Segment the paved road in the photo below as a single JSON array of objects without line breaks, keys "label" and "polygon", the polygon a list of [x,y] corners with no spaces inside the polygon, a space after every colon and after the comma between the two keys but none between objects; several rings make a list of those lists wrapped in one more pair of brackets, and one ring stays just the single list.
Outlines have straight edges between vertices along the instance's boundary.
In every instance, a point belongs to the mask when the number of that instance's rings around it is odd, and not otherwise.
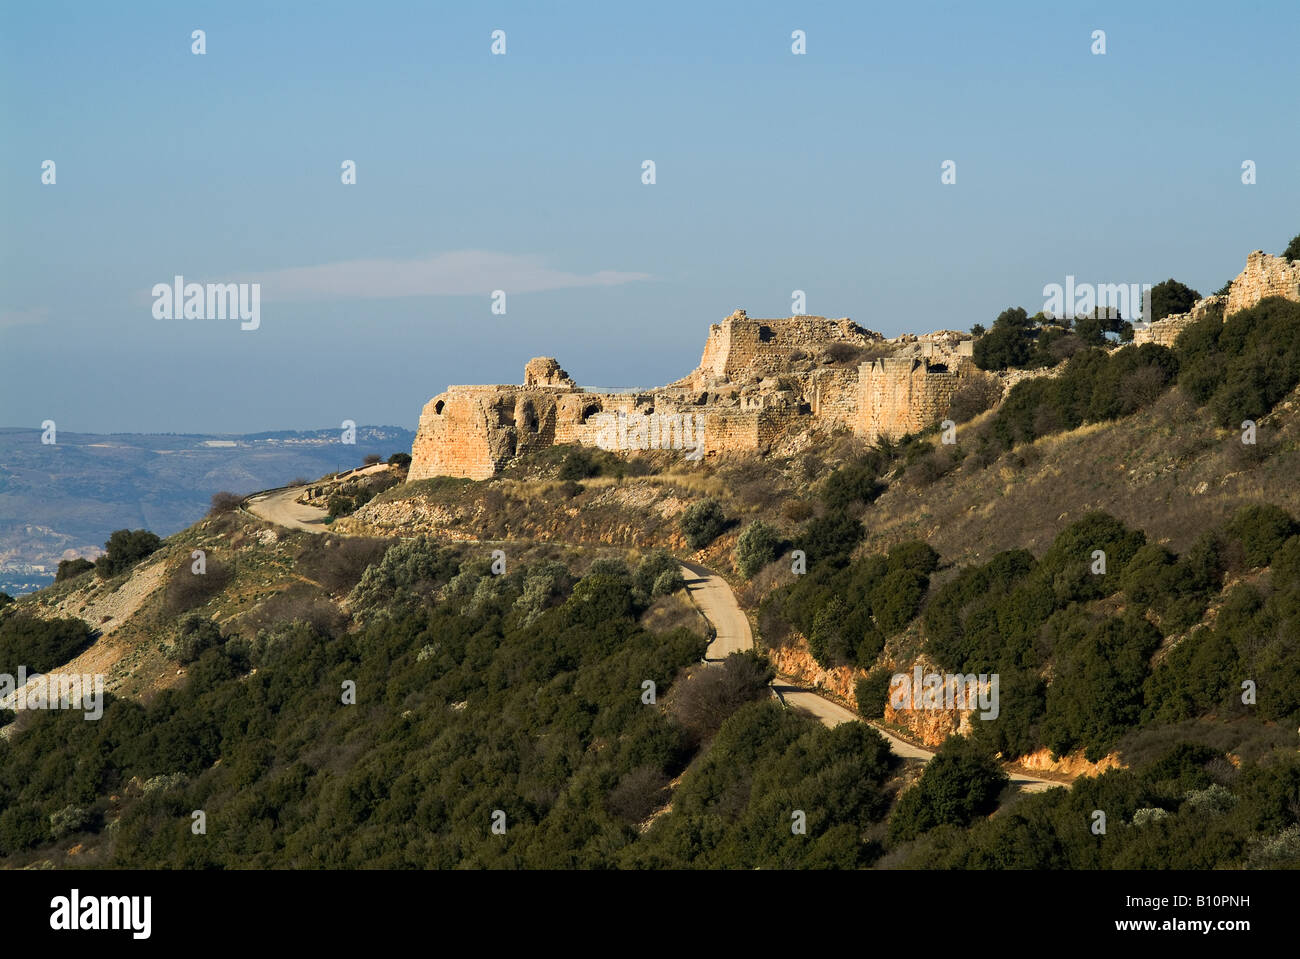
[{"label": "paved road", "polygon": [[256,494],[245,500],[245,506],[248,511],[260,518],[284,527],[315,533],[325,533],[328,529],[324,522],[327,515],[324,509],[297,503],[296,498],[302,494],[302,487],[295,487],[286,490]]},{"label": "paved road", "polygon": [[[254,494],[245,499],[245,508],[254,515],[281,526],[313,533],[324,533],[331,530],[325,523],[327,511],[323,508],[297,503],[296,499],[303,494],[303,487],[291,487],[287,489]],[[342,475],[356,476],[385,471],[390,468],[382,463],[350,471]]]},{"label": "paved road", "polygon": [[[708,620],[714,625],[717,635],[706,651],[706,661],[719,661],[731,653],[753,647],[752,630],[729,585],[723,578],[698,565],[683,563],[683,573],[692,597]],[[808,713],[829,728],[844,722],[862,720],[856,713],[808,689],[791,684],[788,680],[775,680],[772,685],[773,693],[788,707]],[[901,757],[926,762],[934,755],[933,751],[905,741],[874,723],[868,723],[887,740],[892,752]],[[1065,784],[1013,772],[1010,780],[1024,791],[1037,792]]]},{"label": "paved road", "polygon": [[721,661],[732,653],[750,649],[753,645],[752,633],[748,619],[740,608],[728,584],[710,570],[694,564],[682,563],[683,574],[691,597],[715,629],[715,638],[706,649],[705,661]]},{"label": "paved road", "polygon": [[[704,567],[682,562],[683,575],[691,597],[715,629],[715,637],[706,648],[705,661],[719,662],[732,653],[753,648],[753,639],[750,624],[728,583],[721,577]],[[256,516],[279,525],[314,533],[324,533],[330,529],[323,522],[326,514],[324,510],[294,502],[301,493],[301,487],[252,495],[246,501],[246,508]],[[844,722],[861,720],[856,713],[805,688],[773,681],[773,692],[787,706],[806,712],[829,728]],[[904,758],[927,761],[934,755],[933,751],[914,745],[871,723],[886,740],[895,754]],[[1017,773],[1011,775],[1011,781],[1026,791],[1039,791],[1065,784]]]}]

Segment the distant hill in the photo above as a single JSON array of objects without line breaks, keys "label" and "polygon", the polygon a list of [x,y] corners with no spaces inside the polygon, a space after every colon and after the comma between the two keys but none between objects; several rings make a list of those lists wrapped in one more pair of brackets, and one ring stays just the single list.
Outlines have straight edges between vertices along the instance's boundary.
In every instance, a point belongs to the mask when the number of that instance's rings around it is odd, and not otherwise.
[{"label": "distant hill", "polygon": [[205,434],[93,434],[59,431],[57,445],[43,445],[39,428],[0,428],[0,575],[10,579],[32,579],[30,566],[46,566],[50,573],[68,550],[85,555],[102,546],[113,529],[143,527],[165,537],[192,524],[207,511],[212,493],[223,490],[244,493],[283,485],[298,476],[313,479],[330,472],[358,465],[368,453],[384,457],[411,450],[413,432],[393,426],[361,426],[356,429],[356,445],[343,445],[340,430],[272,431],[243,435]]}]

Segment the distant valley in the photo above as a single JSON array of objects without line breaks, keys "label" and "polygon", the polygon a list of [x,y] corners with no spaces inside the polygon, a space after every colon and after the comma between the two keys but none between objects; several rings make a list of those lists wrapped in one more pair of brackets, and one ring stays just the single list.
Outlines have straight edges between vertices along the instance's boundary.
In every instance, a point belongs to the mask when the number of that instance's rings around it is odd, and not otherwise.
[{"label": "distant valley", "polygon": [[238,435],[208,434],[99,434],[58,431],[56,445],[42,445],[40,429],[0,427],[0,590],[16,595],[51,581],[59,559],[94,555],[115,528],[146,528],[164,537],[190,525],[204,515],[214,492],[225,490],[240,494],[283,485],[297,477],[312,478],[358,465],[369,453],[386,457],[411,448],[414,432],[393,426],[364,426],[356,428],[355,445],[342,443],[340,430],[278,431]]}]

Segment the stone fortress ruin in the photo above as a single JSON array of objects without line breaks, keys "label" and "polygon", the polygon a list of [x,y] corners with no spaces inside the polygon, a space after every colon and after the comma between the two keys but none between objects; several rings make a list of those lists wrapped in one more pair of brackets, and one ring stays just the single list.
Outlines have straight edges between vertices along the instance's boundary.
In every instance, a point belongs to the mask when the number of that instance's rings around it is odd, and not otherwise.
[{"label": "stone fortress ruin", "polygon": [[[964,384],[986,379],[1004,390],[1027,375],[1023,370],[997,376],[977,370],[972,359],[973,341],[969,333],[946,331],[887,339],[848,320],[811,316],[756,320],[740,309],[710,329],[699,366],[682,379],[657,389],[595,392],[578,386],[552,357],[536,357],[526,364],[523,385],[451,386],[424,406],[412,451],[411,480],[447,476],[484,480],[518,457],[555,444],[576,444],[615,450],[676,449],[693,459],[727,453],[793,453],[836,431],[850,432],[871,442],[917,432],[946,418],[955,392]],[[1200,300],[1189,313],[1168,317],[1135,331],[1135,341],[1171,345],[1179,332],[1222,301],[1226,316],[1274,295],[1300,301],[1300,263],[1255,251],[1226,295]]]},{"label": "stone fortress ruin", "polygon": [[915,432],[943,418],[958,384],[969,378],[987,376],[974,368],[970,334],[947,332],[889,340],[848,320],[808,316],[755,320],[740,309],[710,329],[699,366],[681,380],[653,390],[600,392],[580,388],[553,358],[539,357],[527,362],[523,385],[451,386],[424,406],[413,448],[410,480],[449,475],[477,479],[490,477],[515,458],[550,445],[570,443],[618,450],[679,449],[708,456],[726,452],[765,452],[797,449],[815,434],[843,430],[872,440]]},{"label": "stone fortress ruin", "polygon": [[1291,261],[1256,250],[1249,254],[1245,268],[1232,282],[1227,293],[1203,298],[1195,303],[1188,313],[1170,315],[1134,331],[1134,344],[1151,343],[1171,347],[1181,332],[1214,310],[1221,309],[1224,318],[1255,305],[1266,297],[1277,296],[1300,302],[1300,261]]}]

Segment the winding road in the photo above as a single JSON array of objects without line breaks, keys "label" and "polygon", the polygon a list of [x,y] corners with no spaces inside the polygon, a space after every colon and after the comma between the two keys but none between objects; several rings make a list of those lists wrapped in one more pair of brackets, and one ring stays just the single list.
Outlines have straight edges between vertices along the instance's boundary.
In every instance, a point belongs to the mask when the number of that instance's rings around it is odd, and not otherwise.
[{"label": "winding road", "polygon": [[[715,626],[716,637],[707,649],[705,659],[709,662],[719,662],[731,653],[753,648],[752,632],[748,619],[740,607],[730,586],[723,578],[701,566],[683,562],[683,569],[691,596],[705,617]],[[862,719],[856,713],[808,689],[777,679],[772,685],[773,693],[787,706],[807,713],[829,728],[848,721],[867,721],[888,743],[892,752],[905,759],[915,759],[926,762],[934,755],[933,751],[905,741],[876,724]],[[1060,782],[1038,778],[1019,772],[1009,772],[1011,783],[1029,793],[1066,785]]]},{"label": "winding road", "polygon": [[[714,572],[696,564],[683,562],[682,567],[690,596],[716,632],[705,653],[706,662],[719,663],[732,653],[752,649],[754,644],[751,627],[729,584]],[[243,509],[254,516],[283,527],[318,534],[329,532],[323,509],[296,503],[302,487],[254,493],[244,499]],[[864,720],[852,711],[806,688],[794,685],[787,680],[777,680],[772,683],[773,694],[786,706],[807,713],[829,728],[844,722]],[[894,753],[903,758],[926,762],[934,755],[934,751],[909,743],[874,723],[866,721],[885,738]],[[1010,781],[1024,791],[1035,792],[1067,784],[1012,771]]]}]

